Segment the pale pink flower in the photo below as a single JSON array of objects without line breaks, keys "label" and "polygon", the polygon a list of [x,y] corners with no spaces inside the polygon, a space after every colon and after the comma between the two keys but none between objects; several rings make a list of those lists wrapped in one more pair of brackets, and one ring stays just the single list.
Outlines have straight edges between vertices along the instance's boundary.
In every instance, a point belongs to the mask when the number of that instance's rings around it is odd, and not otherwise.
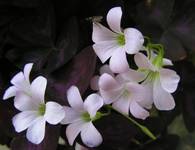
[{"label": "pale pink flower", "polygon": [[143,86],[135,82],[120,82],[123,80],[118,80],[111,76],[111,75],[104,73],[106,74],[101,75],[99,81],[99,85],[100,93],[104,100],[105,104],[112,104],[113,107],[120,112],[125,114],[127,115],[130,113],[129,112],[135,117],[140,119],[144,119],[148,117],[149,116],[149,112],[145,109],[144,108],[141,104],[144,99],[146,94],[145,90]]},{"label": "pale pink flower", "polygon": [[121,7],[115,7],[111,9],[110,10],[107,15],[107,22],[111,30],[98,23],[97,22],[93,23],[93,27],[92,40],[93,40],[95,44],[93,46],[95,52],[102,62],[103,63],[105,63],[110,57],[110,63],[109,63],[111,70],[115,73],[119,73],[127,71],[129,68],[128,61],[127,63],[126,53],[130,54],[134,54],[138,52],[138,51],[142,49],[144,41],[143,34],[142,36],[141,32],[134,28],[127,28],[123,30],[121,27],[121,22],[122,12]]},{"label": "pale pink flower", "polygon": [[97,94],[92,94],[88,96],[84,102],[83,101],[81,97],[80,93],[77,87],[73,86],[67,91],[67,98],[69,103],[71,107],[69,107],[65,106],[64,108],[66,115],[65,119],[60,123],[65,124],[69,124],[66,129],[66,135],[68,139],[69,145],[73,145],[75,138],[79,135],[77,134],[81,133],[81,138],[84,144],[88,146],[89,147],[95,147],[101,144],[102,142],[102,137],[101,135],[92,123],[96,117],[98,113],[97,111],[103,106],[103,99]]},{"label": "pale pink flower", "polygon": [[139,53],[134,56],[135,62],[139,68],[139,70],[142,70],[145,74],[147,78],[146,79],[142,84],[148,89],[148,93],[150,93],[150,95],[148,98],[152,100],[157,109],[162,110],[170,110],[174,108],[175,106],[175,102],[173,96],[169,93],[174,93],[177,88],[180,78],[176,73],[175,71],[169,69],[163,68],[163,66],[168,65],[172,65],[172,62],[168,59],[163,59],[163,63],[162,66],[159,66],[155,64],[153,64],[153,61],[155,57],[155,54],[150,61],[144,54],[140,53]]}]

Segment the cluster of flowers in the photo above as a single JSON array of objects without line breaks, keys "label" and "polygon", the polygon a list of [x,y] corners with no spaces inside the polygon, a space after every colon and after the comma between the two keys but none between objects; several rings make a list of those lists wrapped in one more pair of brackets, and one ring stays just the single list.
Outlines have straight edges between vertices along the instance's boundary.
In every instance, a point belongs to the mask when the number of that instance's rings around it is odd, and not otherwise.
[{"label": "cluster of flowers", "polygon": [[[21,132],[27,129],[26,136],[28,140],[35,144],[39,144],[44,139],[46,122],[53,125],[59,124],[68,124],[66,131],[67,138],[70,145],[73,145],[75,139],[78,135],[80,133],[83,143],[90,147],[94,147],[100,145],[102,142],[102,137],[93,124],[93,122],[106,115],[99,110],[104,106],[108,106],[123,114],[128,116],[130,112],[135,118],[142,119],[146,119],[149,115],[149,111],[154,103],[157,109],[162,110],[170,110],[175,107],[175,103],[171,94],[176,90],[180,78],[173,70],[162,68],[167,65],[173,65],[171,61],[168,59],[163,58],[164,52],[163,47],[157,44],[153,44],[149,42],[144,47],[144,37],[136,28],[130,28],[122,29],[120,24],[122,15],[121,7],[115,7],[110,10],[107,15],[107,21],[112,31],[97,22],[93,22],[93,33],[92,38],[95,44],[93,46],[95,52],[102,62],[103,64],[110,58],[109,65],[102,66],[100,70],[100,76],[93,77],[91,81],[91,88],[96,92],[91,94],[83,101],[77,86],[71,86],[67,91],[67,99],[70,106],[63,106],[53,101],[45,102],[45,92],[47,83],[47,79],[41,76],[39,76],[30,82],[29,77],[33,64],[26,64],[23,71],[18,73],[12,78],[11,82],[13,85],[6,90],[3,99],[8,99],[14,96],[14,106],[21,112],[13,117],[13,124],[17,132]],[[135,63],[139,69],[136,70],[130,69],[126,56],[126,54],[135,54],[134,57]],[[142,53],[138,51],[144,51]]]}]

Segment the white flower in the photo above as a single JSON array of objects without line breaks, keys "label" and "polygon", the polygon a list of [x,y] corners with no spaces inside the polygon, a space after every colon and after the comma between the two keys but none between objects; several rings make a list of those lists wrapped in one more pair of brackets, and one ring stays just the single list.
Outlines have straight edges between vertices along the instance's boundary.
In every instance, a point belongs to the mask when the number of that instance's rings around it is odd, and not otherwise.
[{"label": "white flower", "polygon": [[130,111],[133,116],[140,119],[145,119],[149,116],[149,112],[145,110],[141,104],[144,99],[146,94],[145,91],[144,87],[135,82],[119,82],[122,80],[117,80],[110,75],[105,73],[101,77],[100,75],[99,83],[99,87],[101,96],[103,97],[106,104],[109,104],[114,103],[112,104],[113,108],[114,108],[124,114],[128,115]]},{"label": "white flower", "polygon": [[102,25],[98,23],[93,23],[93,27],[92,40],[93,40],[95,44],[93,46],[95,52],[102,62],[103,63],[111,57],[110,62],[109,64],[112,71],[116,73],[119,73],[127,71],[129,67],[126,56],[126,53],[130,54],[134,54],[138,52],[143,46],[144,40],[143,36],[140,31],[134,28],[127,28],[123,30],[121,27],[121,22],[122,12],[121,7],[114,7],[108,12],[107,17],[107,22],[112,31]]},{"label": "white flower", "polygon": [[162,68],[163,66],[168,65],[172,65],[172,63],[170,60],[166,59],[162,59],[162,64],[160,65],[158,64],[160,59],[158,61],[157,55],[155,58],[155,54],[150,60],[143,54],[141,53],[137,53],[134,58],[136,64],[139,68],[139,69],[143,71],[147,77],[143,84],[148,90],[148,93],[151,93],[149,97],[147,97],[154,101],[154,105],[155,105],[157,109],[162,110],[170,110],[174,108],[175,106],[175,102],[173,96],[169,93],[173,93],[177,88],[180,78],[176,73],[175,71],[168,69]]},{"label": "white flower", "polygon": [[47,82],[47,81],[44,77],[40,76],[34,80],[30,86],[31,91],[31,95],[28,95],[25,93],[20,92],[20,96],[17,96],[19,108],[19,110],[23,112],[21,112],[15,115],[12,120],[13,124],[15,128],[16,132],[21,132],[27,129],[27,134],[26,132],[27,139],[31,142],[35,144],[39,144],[44,139],[45,133],[45,128],[46,122],[55,125],[61,122],[61,120],[65,117],[65,113],[63,107],[57,103],[55,102],[47,102],[45,105],[44,98]]},{"label": "white flower", "polygon": [[3,98],[5,100],[7,99],[15,96],[14,101],[14,106],[18,109],[19,109],[20,111],[21,107],[25,107],[21,104],[23,104],[23,100],[28,101],[29,104],[32,103],[30,99],[29,95],[32,95],[31,88],[30,80],[29,78],[30,74],[33,64],[31,63],[24,65],[24,71],[22,72],[17,73],[11,80],[11,82],[13,85],[14,86],[10,86],[5,92]]},{"label": "white flower", "polygon": [[69,107],[65,106],[65,110],[66,116],[62,122],[60,123],[65,124],[69,124],[67,128],[66,129],[66,135],[68,139],[69,145],[73,145],[75,139],[81,131],[81,138],[84,144],[88,146],[89,147],[94,147],[100,145],[102,142],[102,137],[101,135],[94,126],[92,122],[93,121],[98,117],[98,112],[97,112],[103,105],[103,101],[101,97],[97,94],[92,94],[88,96],[84,102],[83,101],[80,95],[78,88],[74,86],[72,86],[67,92],[67,98],[69,103],[71,107]]},{"label": "white flower", "polygon": [[26,64],[24,68],[24,71],[22,72],[17,73],[11,80],[11,84],[12,82],[13,86],[9,87],[6,91],[3,97],[4,101],[5,100],[12,97],[17,96],[17,92],[20,92],[29,93],[30,86],[30,82],[29,78],[30,74],[33,64],[31,63],[27,64]]}]

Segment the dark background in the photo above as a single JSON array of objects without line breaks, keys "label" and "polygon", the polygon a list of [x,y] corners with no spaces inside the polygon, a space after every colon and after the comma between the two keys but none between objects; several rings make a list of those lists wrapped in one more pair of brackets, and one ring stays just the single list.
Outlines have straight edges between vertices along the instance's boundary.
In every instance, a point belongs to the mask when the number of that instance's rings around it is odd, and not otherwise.
[{"label": "dark background", "polygon": [[[99,120],[95,124],[103,136],[104,140],[103,144],[99,147],[94,149],[108,150],[195,150],[195,133],[193,132],[195,128],[195,23],[195,0],[0,0],[0,95],[1,99],[6,88],[10,85],[9,81],[14,74],[23,68],[24,64],[31,62],[35,63],[31,80],[40,73],[48,78],[47,99],[55,99],[62,104],[68,104],[65,96],[67,88],[74,84],[78,86],[84,96],[91,92],[88,88],[89,82],[94,73],[98,73],[98,69],[101,64],[90,47],[93,43],[91,39],[92,29],[92,22],[88,18],[94,16],[103,16],[102,24],[106,25],[106,15],[109,9],[115,6],[121,6],[123,11],[122,24],[123,28],[128,27],[136,27],[146,36],[150,37],[154,43],[160,43],[164,45],[166,56],[174,61],[174,68],[181,77],[181,81],[177,90],[174,94],[175,100],[177,104],[173,111],[161,112],[152,109],[150,118],[145,121],[137,120],[148,127],[159,138],[155,141],[151,141],[136,127],[119,115],[113,112],[111,116]],[[14,150],[55,150],[74,149],[67,145],[57,144],[59,136],[65,137],[65,127],[47,125],[47,130],[45,140],[38,146],[29,143],[24,137],[26,133],[16,134],[11,123],[11,119],[17,112],[13,106],[13,100],[0,101],[0,143],[9,147]],[[82,142],[78,137],[77,141]]]}]

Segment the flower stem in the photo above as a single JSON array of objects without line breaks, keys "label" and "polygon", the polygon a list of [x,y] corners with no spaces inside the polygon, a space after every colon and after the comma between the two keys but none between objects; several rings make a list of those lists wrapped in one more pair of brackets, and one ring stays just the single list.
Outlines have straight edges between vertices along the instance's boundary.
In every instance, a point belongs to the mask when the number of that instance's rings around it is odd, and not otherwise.
[{"label": "flower stem", "polygon": [[156,140],[156,138],[152,132],[146,127],[140,124],[136,121],[127,115],[124,114],[113,108],[113,107],[109,105],[106,107],[108,107],[113,110],[121,114],[122,115],[130,121],[135,125],[141,129],[144,134],[145,134],[153,140]]}]

